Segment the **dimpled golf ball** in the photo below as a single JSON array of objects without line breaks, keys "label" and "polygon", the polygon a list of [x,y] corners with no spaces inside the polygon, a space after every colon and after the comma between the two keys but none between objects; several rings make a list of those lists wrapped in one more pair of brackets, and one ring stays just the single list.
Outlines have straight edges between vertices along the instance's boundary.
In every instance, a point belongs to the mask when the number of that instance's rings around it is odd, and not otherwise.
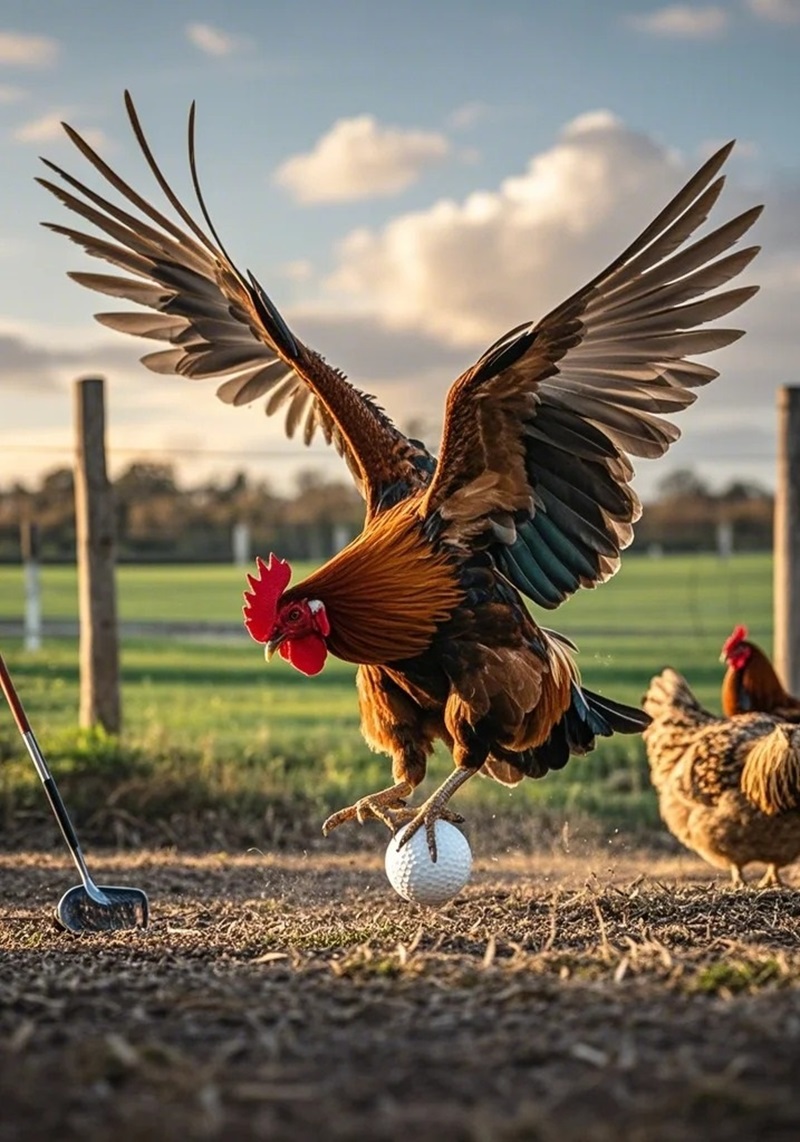
[{"label": "dimpled golf ball", "polygon": [[440,905],[453,898],[468,882],[472,866],[472,854],[468,840],[460,830],[448,822],[440,819],[435,822],[435,836],[437,851],[437,862],[433,862],[429,853],[425,828],[420,828],[403,848],[397,849],[408,826],[400,830],[390,842],[386,851],[385,866],[388,879],[395,891],[406,900],[426,905]]}]

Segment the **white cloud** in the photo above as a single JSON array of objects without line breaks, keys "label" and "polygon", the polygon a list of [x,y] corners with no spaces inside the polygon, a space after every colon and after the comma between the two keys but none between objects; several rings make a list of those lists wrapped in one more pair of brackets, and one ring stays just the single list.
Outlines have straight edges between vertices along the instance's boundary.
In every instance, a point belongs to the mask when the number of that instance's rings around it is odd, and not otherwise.
[{"label": "white cloud", "polygon": [[45,67],[54,63],[59,51],[58,42],[49,37],[0,30],[0,64],[19,67]]},{"label": "white cloud", "polygon": [[205,54],[218,57],[230,56],[241,50],[246,45],[245,38],[231,34],[209,24],[196,22],[186,26],[186,36],[192,44]]},{"label": "white cloud", "polygon": [[[72,122],[75,113],[74,109],[65,108],[46,113],[21,125],[14,130],[13,137],[16,142],[27,144],[35,144],[58,141],[65,137],[62,125],[63,120]],[[110,141],[100,129],[80,127],[80,134],[92,147],[107,149]]]},{"label": "white cloud", "polygon": [[728,26],[729,16],[725,9],[719,6],[694,6],[677,4],[664,7],[648,14],[631,14],[627,21],[637,30],[659,36],[693,39],[707,39],[716,37],[722,34]]},{"label": "white cloud", "polygon": [[777,24],[788,25],[800,23],[800,0],[745,0],[746,6],[755,16]]},{"label": "white cloud", "polygon": [[442,134],[382,126],[370,114],[338,120],[328,132],[318,140],[311,152],[290,157],[275,172],[275,182],[286,189],[300,202],[347,201],[394,194],[406,188],[418,179],[424,169],[444,159],[451,152],[448,140]]},{"label": "white cloud", "polygon": [[579,138],[584,135],[589,135],[595,131],[599,132],[621,128],[622,123],[618,116],[606,109],[595,109],[581,114],[566,124],[562,131],[562,137],[566,139],[573,138]]},{"label": "white cloud", "polygon": [[627,129],[608,111],[594,111],[571,121],[554,147],[531,159],[524,173],[507,179],[496,189],[474,192],[461,202],[443,199],[427,210],[399,216],[379,231],[357,230],[344,239],[330,287],[350,294],[356,305],[377,311],[383,320],[439,337],[451,345],[479,346],[513,324],[541,315],[588,279],[635,236],[637,224],[644,225],[667,196],[666,188],[677,188],[683,173],[654,142]]},{"label": "white cloud", "polygon": [[62,121],[69,117],[70,113],[68,109],[63,109],[50,112],[28,121],[16,128],[13,133],[13,137],[17,142],[30,143],[50,142],[61,138],[63,133]]},{"label": "white cloud", "polygon": [[[397,217],[381,229],[355,231],[341,245],[338,265],[329,283],[332,293],[345,291],[360,310],[365,329],[371,312],[376,322],[403,331],[420,345],[419,333],[450,346],[461,362],[451,370],[443,357],[436,369],[410,368],[404,382],[397,376],[389,391],[373,386],[392,414],[399,394],[423,415],[434,416],[441,409],[449,382],[505,329],[542,316],[598,272],[637,235],[689,175],[693,166],[647,137],[633,132],[607,111],[595,111],[571,121],[551,148],[533,157],[523,173],[459,201],[441,200],[429,209]],[[721,370],[721,378],[702,393],[696,407],[677,421],[687,438],[669,459],[652,466],[644,464],[636,485],[644,493],[676,464],[701,466],[713,483],[738,463],[756,479],[771,481],[775,391],[794,375],[794,363],[800,353],[800,337],[794,315],[800,300],[800,188],[777,184],[748,191],[729,184],[711,219],[719,224],[756,202],[766,201],[769,208],[752,239],[765,249],[740,283],[761,282],[763,290],[732,318],[732,325],[747,330],[746,338],[707,360]],[[762,442],[759,462],[738,453],[738,442],[747,435]],[[325,354],[328,334],[317,345]]]}]

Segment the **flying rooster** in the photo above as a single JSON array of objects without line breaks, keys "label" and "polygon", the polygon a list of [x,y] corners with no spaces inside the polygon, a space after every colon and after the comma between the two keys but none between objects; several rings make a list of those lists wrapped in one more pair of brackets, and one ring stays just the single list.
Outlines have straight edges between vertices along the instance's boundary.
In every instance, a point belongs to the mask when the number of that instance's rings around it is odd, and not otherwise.
[{"label": "flying rooster", "polygon": [[720,718],[705,710],[697,701],[684,678],[670,667],[652,679],[642,705],[653,721],[643,733],[653,784],[658,792],[661,816],[674,836],[716,868],[730,868],[733,884],[743,885],[742,868],[755,861],[768,865],[760,887],[780,885],[779,869],[800,856],[800,727],[765,713],[750,713]]},{"label": "flying rooster", "polygon": [[[564,766],[570,755],[589,752],[597,735],[640,732],[649,721],[644,714],[582,687],[569,640],[536,624],[525,601],[554,609],[580,587],[593,587],[614,575],[640,513],[629,456],[660,457],[680,433],[663,415],[681,411],[718,372],[689,358],[728,345],[742,335],[737,329],[698,327],[730,313],[755,293],[754,285],[714,293],[748,266],[759,247],[730,251],[761,213],[756,206],[687,245],[716,203],[725,179],[718,176],[733,143],[713,154],[635,241],[596,277],[538,322],[524,322],[500,338],[450,387],[438,460],[419,442],[404,436],[375,402],[296,337],[253,275],[239,272],[223,247],[202,198],[195,162],[194,104],[189,115],[189,168],[205,230],[175,195],[150,150],[129,94],[125,105],[139,147],[178,224],[125,183],[72,127],[63,125],[72,143],[125,204],[112,202],[45,159],[60,181],[38,180],[102,236],[46,224],[125,273],[71,273],[79,285],[144,306],[144,311],[97,313],[103,326],[169,344],[141,359],[153,372],[222,381],[216,395],[229,404],[246,405],[264,396],[267,415],[286,407],[286,432],[310,442],[317,431],[343,455],[366,504],[364,529],[356,539],[301,583],[290,586],[290,565],[274,556],[259,562],[245,595],[245,623],[253,638],[309,676],[321,671],[329,654],[358,665],[357,685],[363,735],[371,748],[391,754],[393,783],[327,818],[324,833],[348,820],[380,819],[392,829],[411,821],[405,840],[424,825],[434,860],[436,817],[454,817],[447,802],[478,771],[510,785]],[[406,801],[421,782],[436,738],[451,749],[455,770],[417,810]]]},{"label": "flying rooster", "polygon": [[766,712],[788,722],[800,722],[800,700],[789,693],[782,684],[769,658],[761,648],[748,639],[748,629],[741,625],[736,627],[723,646],[720,658],[728,665],[722,684],[722,708],[726,716],[750,712]]}]

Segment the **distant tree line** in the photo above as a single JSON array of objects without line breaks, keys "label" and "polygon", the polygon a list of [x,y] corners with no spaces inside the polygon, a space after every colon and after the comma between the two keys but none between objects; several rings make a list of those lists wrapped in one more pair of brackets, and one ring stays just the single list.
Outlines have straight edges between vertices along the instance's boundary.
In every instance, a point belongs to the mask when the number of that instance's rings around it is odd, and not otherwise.
[{"label": "distant tree line", "polygon": [[679,469],[660,481],[655,498],[647,502],[642,518],[636,525],[635,549],[658,547],[666,552],[714,551],[728,547],[737,551],[771,550],[773,543],[774,494],[753,482],[734,480],[715,493],[692,469]]},{"label": "distant tree line", "polygon": [[[180,487],[171,463],[133,462],[114,482],[117,519],[117,548],[120,561],[165,562],[230,562],[233,556],[233,531],[238,524],[248,526],[253,552],[277,551],[291,559],[323,559],[360,530],[363,520],[363,503],[348,481],[327,481],[312,469],[299,474],[291,495],[278,495],[265,480],[255,480],[242,472],[225,481],[209,481],[190,488]],[[679,470],[663,479],[636,527],[633,550],[716,551],[724,535],[736,550],[768,549],[772,546],[773,494],[752,483],[737,480],[715,493],[691,470]],[[20,527],[26,519],[37,525],[42,560],[49,562],[67,562],[75,559],[74,483],[72,469],[64,467],[46,474],[33,489],[19,483],[0,488],[0,562],[20,561]]]},{"label": "distant tree line", "polygon": [[[349,483],[326,481],[311,469],[298,475],[293,496],[280,496],[264,480],[254,480],[242,472],[225,481],[211,481],[189,488],[179,487],[173,466],[167,463],[134,462],[113,483],[117,518],[117,551],[120,561],[165,562],[230,562],[233,555],[233,530],[237,524],[249,527],[252,551],[276,550],[293,559],[321,559],[359,531],[363,521],[363,502]],[[0,562],[17,562],[20,558],[20,528],[25,519],[37,527],[41,557],[46,563],[75,560],[75,519],[73,474],[71,468],[60,468],[45,475],[34,489],[19,483],[0,489]]]}]

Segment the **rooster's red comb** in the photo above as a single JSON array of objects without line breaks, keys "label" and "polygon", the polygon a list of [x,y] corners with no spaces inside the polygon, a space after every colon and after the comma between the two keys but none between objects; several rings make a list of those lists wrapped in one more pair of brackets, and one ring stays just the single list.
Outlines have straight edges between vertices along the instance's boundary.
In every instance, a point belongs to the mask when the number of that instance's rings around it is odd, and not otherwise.
[{"label": "rooster's red comb", "polygon": [[259,642],[267,642],[273,629],[277,613],[277,604],[291,577],[291,569],[289,563],[278,558],[271,553],[266,563],[258,556],[256,561],[258,576],[246,575],[251,589],[244,592],[245,604],[243,608],[245,626],[253,639]]},{"label": "rooster's red comb", "polygon": [[747,628],[742,625],[738,625],[734,630],[724,644],[722,650],[723,656],[727,656],[737,645],[747,638],[748,632]]}]

